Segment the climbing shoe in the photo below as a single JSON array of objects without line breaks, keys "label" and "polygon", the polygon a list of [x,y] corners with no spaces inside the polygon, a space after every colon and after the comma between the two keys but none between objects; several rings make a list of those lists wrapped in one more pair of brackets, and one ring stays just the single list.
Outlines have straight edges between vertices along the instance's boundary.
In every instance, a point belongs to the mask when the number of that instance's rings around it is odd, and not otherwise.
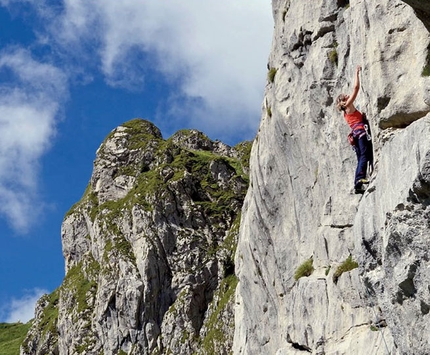
[{"label": "climbing shoe", "polygon": [[365,191],[366,190],[364,186],[363,188],[363,185],[359,186],[356,186],[354,189],[354,193],[357,194],[363,194]]},{"label": "climbing shoe", "polygon": [[354,192],[357,194],[363,194],[366,189],[367,188],[362,185],[370,183],[369,182],[369,180],[364,178],[363,178],[359,180],[358,180],[355,185],[354,188]]}]

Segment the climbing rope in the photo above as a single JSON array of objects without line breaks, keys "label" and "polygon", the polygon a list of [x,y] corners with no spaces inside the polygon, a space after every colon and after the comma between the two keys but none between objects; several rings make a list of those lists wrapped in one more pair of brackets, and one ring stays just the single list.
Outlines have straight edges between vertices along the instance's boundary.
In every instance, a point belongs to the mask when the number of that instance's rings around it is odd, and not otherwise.
[{"label": "climbing rope", "polygon": [[[372,296],[367,287],[365,286],[363,281],[361,279],[362,284],[368,295],[369,304],[371,309],[372,309],[375,321],[378,319],[378,315],[377,315],[375,310],[375,306],[372,301],[370,301],[372,298]],[[377,327],[381,334],[382,339],[384,343],[386,352],[389,355],[391,355],[387,342],[384,335],[383,327],[377,326],[379,327]],[[360,299],[364,302],[364,298],[362,296],[360,291],[358,291]],[[381,308],[379,307],[378,307],[379,309]]]},{"label": "climbing rope", "polygon": [[368,107],[370,99],[369,94],[364,90],[363,85],[362,75],[363,68],[360,72],[360,88],[362,92],[365,97],[365,102],[363,106],[365,106],[365,110],[360,112],[365,114],[367,122],[368,123],[364,126],[366,127],[367,126],[366,130],[366,134],[368,139],[370,142],[370,146],[372,150],[372,154],[371,159],[369,162],[368,168],[368,172],[369,176],[372,176],[374,172],[374,157],[373,144],[372,140],[371,133],[370,121],[367,119]]}]

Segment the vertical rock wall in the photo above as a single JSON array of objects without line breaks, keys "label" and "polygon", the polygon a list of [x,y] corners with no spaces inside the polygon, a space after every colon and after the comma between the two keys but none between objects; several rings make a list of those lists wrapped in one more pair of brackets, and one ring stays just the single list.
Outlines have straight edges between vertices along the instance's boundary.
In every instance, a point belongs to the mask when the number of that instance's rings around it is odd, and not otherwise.
[{"label": "vertical rock wall", "polygon": [[[348,0],[273,0],[274,32],[272,50],[269,57],[269,72],[259,131],[251,153],[250,187],[244,204],[236,263],[239,280],[236,296],[234,354],[397,354],[427,354],[429,347],[429,267],[430,139],[430,102],[429,55],[428,8],[419,1],[384,0],[380,1]],[[355,105],[371,119],[376,165],[368,190],[364,195],[355,195],[352,190],[356,158],[346,139],[349,129],[333,104],[338,94],[351,92],[356,65],[362,65],[362,86]],[[312,263],[313,273],[301,278],[296,272],[305,262]]]}]

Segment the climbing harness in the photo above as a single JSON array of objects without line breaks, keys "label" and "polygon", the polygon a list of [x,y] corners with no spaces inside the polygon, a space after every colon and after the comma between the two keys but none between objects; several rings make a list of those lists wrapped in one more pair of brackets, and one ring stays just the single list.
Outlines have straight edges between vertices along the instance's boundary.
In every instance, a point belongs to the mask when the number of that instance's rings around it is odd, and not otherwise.
[{"label": "climbing harness", "polygon": [[348,135],[348,140],[354,151],[356,151],[358,145],[357,140],[366,135],[367,141],[371,141],[370,129],[368,123],[364,123],[367,122],[367,121],[365,113],[362,114],[363,120],[363,122],[358,123],[354,125],[351,127],[351,131]]}]

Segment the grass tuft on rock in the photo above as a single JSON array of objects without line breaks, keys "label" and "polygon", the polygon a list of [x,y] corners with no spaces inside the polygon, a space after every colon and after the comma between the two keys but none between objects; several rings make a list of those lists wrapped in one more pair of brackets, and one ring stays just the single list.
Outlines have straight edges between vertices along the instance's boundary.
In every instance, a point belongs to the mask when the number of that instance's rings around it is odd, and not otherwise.
[{"label": "grass tuft on rock", "polygon": [[429,50],[426,59],[426,64],[423,68],[421,76],[422,75],[424,77],[429,77],[430,75],[430,48]]},{"label": "grass tuft on rock", "polygon": [[277,69],[275,68],[271,68],[268,73],[268,79],[270,83],[273,83],[274,82],[277,71]]},{"label": "grass tuft on rock", "polygon": [[348,272],[358,267],[358,263],[352,259],[352,256],[350,255],[336,270],[333,275],[333,282],[336,283],[341,275],[346,272]]},{"label": "grass tuft on rock", "polygon": [[294,277],[295,281],[303,277],[307,277],[311,275],[312,274],[314,270],[313,264],[313,260],[314,259],[310,258],[300,265],[296,271]]},{"label": "grass tuft on rock", "polygon": [[338,66],[338,54],[336,49],[335,48],[333,49],[329,52],[328,57],[331,63],[335,65],[336,66]]}]

